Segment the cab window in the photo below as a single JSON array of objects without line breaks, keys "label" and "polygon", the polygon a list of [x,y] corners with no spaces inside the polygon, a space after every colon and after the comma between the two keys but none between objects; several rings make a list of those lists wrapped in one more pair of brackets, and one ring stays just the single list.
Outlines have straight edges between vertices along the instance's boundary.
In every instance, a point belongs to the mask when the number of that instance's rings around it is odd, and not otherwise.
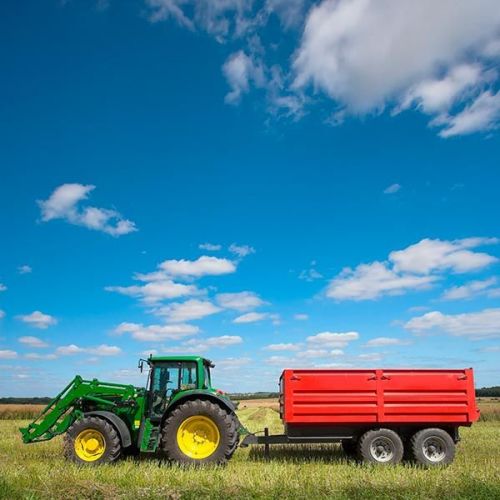
[{"label": "cab window", "polygon": [[166,408],[171,397],[180,390],[196,389],[197,385],[196,362],[160,362],[155,364],[152,375],[151,384],[151,412],[152,416],[162,416]]},{"label": "cab window", "polygon": [[206,364],[204,364],[204,388],[208,388],[207,389],[211,387],[210,372],[209,366]]}]

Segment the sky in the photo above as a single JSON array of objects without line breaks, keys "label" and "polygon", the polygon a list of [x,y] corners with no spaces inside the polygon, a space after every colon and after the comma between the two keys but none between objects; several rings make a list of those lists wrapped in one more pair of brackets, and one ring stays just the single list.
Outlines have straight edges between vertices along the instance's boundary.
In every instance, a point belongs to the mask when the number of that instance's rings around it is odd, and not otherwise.
[{"label": "sky", "polygon": [[500,11],[496,0],[453,1],[367,0],[219,0],[196,2],[189,0],[67,0],[25,1],[5,0],[0,5],[1,104],[0,109],[0,396],[48,396],[56,394],[74,375],[142,385],[146,377],[137,370],[137,359],[152,354],[200,354],[215,361],[214,385],[226,391],[275,391],[282,368],[455,368],[474,367],[477,386],[499,385],[500,368],[500,164]]}]

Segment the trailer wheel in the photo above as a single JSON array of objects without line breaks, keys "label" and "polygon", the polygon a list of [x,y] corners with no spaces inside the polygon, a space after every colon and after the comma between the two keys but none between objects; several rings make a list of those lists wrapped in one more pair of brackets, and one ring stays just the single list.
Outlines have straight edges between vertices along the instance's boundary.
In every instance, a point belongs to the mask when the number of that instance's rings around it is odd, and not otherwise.
[{"label": "trailer wheel", "polygon": [[448,465],[453,461],[455,453],[455,444],[448,432],[438,428],[428,428],[416,432],[411,439],[410,444],[412,459],[417,463],[424,466]]},{"label": "trailer wheel", "polygon": [[359,440],[357,450],[359,458],[363,461],[368,463],[385,464],[397,464],[402,460],[404,449],[403,443],[399,435],[392,430],[383,428],[370,430],[363,434]]},{"label": "trailer wheel", "polygon": [[104,463],[110,463],[115,461],[120,457],[122,450],[120,439],[116,429],[107,421],[101,418],[93,416],[88,416],[74,422],[69,428],[64,439],[64,455],[69,460],[79,464],[98,465]]},{"label": "trailer wheel", "polygon": [[343,439],[341,442],[341,447],[344,453],[349,457],[355,457],[357,452],[357,442],[353,439]]},{"label": "trailer wheel", "polygon": [[230,459],[237,447],[239,438],[238,431],[238,422],[236,416],[216,404],[206,400],[191,400],[176,407],[164,422],[162,433],[162,448],[168,460],[187,465],[199,465],[209,463],[223,464]]}]

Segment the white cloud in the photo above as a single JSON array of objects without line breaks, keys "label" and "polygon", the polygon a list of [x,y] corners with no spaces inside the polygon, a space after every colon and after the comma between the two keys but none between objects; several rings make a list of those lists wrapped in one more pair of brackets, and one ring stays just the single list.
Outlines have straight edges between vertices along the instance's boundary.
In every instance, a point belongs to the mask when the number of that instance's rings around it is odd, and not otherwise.
[{"label": "white cloud", "polygon": [[183,27],[194,30],[194,23],[184,14],[182,6],[187,3],[186,0],[146,0],[146,4],[150,7],[151,11],[149,18],[151,22],[155,23],[161,21],[171,18],[175,19]]},{"label": "white cloud", "polygon": [[278,16],[282,24],[286,28],[298,25],[302,23],[304,19],[304,11],[308,0],[266,0],[266,8],[271,12],[275,12]]},{"label": "white cloud", "polygon": [[450,241],[425,239],[400,251],[390,252],[389,259],[393,264],[396,271],[426,274],[436,271],[450,270],[456,273],[462,273],[479,270],[497,261],[497,258],[485,253],[471,251],[470,249],[483,245],[499,243],[497,238],[468,238]]},{"label": "white cloud", "polygon": [[244,257],[255,253],[255,249],[252,247],[248,245],[238,245],[234,243],[229,246],[229,251],[234,254],[235,254],[240,257]]},{"label": "white cloud", "polygon": [[104,289],[107,291],[116,292],[125,295],[140,298],[145,304],[153,304],[166,299],[172,299],[197,294],[199,291],[196,286],[176,283],[171,280],[166,280],[162,281],[155,281],[148,283],[145,285],[134,285],[125,287],[121,286],[109,286]]},{"label": "white cloud", "polygon": [[253,292],[247,291],[235,293],[223,293],[216,296],[217,303],[222,307],[228,309],[232,309],[240,311],[244,311],[256,308],[266,304],[258,295]]},{"label": "white cloud", "polygon": [[269,356],[271,357],[265,359],[265,363],[269,365],[274,365],[282,367],[287,365],[291,366],[291,365],[296,363],[297,362],[295,358],[285,356],[281,356],[277,355],[279,356]]},{"label": "white cloud", "polygon": [[2,310],[0,310],[0,319],[4,318],[5,316],[5,312]]},{"label": "white cloud", "polygon": [[401,185],[396,183],[394,184],[392,184],[385,189],[384,189],[383,193],[386,194],[394,194],[401,190]]},{"label": "white cloud", "polygon": [[122,351],[119,347],[112,345],[102,344],[96,347],[81,347],[74,344],[68,344],[70,345],[61,346],[56,349],[55,354],[58,356],[71,356],[75,354],[91,354],[95,356],[116,356],[122,353]]},{"label": "white cloud", "polygon": [[490,90],[486,90],[479,95],[473,102],[460,112],[455,115],[440,116],[432,123],[435,125],[442,125],[446,127],[438,133],[442,137],[446,138],[458,135],[465,135],[481,131],[486,131],[498,128],[498,122],[500,119],[500,91],[494,94]]},{"label": "white cloud", "polygon": [[225,97],[225,102],[231,104],[236,104],[240,102],[242,95],[249,92],[251,82],[257,87],[263,87],[265,83],[264,69],[261,63],[252,55],[248,55],[241,50],[230,55],[222,67],[222,71],[231,89],[231,90]]},{"label": "white cloud", "polygon": [[69,344],[71,345],[61,346],[56,349],[55,354],[58,355],[63,356],[79,354],[91,354],[97,356],[115,356],[122,353],[122,349],[116,346],[111,346],[106,344],[102,344],[96,347],[81,347],[74,344]]},{"label": "white cloud", "polygon": [[84,185],[83,184],[64,184],[56,188],[47,200],[38,201],[41,211],[41,217],[44,222],[56,219],[62,219],[72,224],[82,226],[93,230],[97,230],[111,235],[115,237],[137,231],[135,224],[131,221],[123,218],[120,213],[114,210],[99,208],[91,206],[81,206],[81,202],[87,199],[90,192],[94,190],[96,186],[90,185]]},{"label": "white cloud", "polygon": [[306,349],[297,353],[297,357],[300,358],[308,358],[312,359],[324,357],[328,356],[329,352],[328,350],[324,349]]},{"label": "white cloud", "polygon": [[500,346],[487,346],[489,347],[485,347],[481,349],[480,348],[480,352],[500,352]]},{"label": "white cloud", "polygon": [[182,303],[173,303],[158,309],[155,312],[156,315],[163,316],[168,323],[180,323],[192,320],[200,319],[213,314],[220,312],[222,309],[216,306],[209,301],[204,301],[192,299]]},{"label": "white cloud", "polygon": [[496,278],[493,277],[488,279],[472,281],[460,286],[450,288],[444,291],[442,298],[444,300],[455,300],[466,299],[482,295],[487,295],[491,293],[494,295],[499,289],[491,289],[497,282]]},{"label": "white cloud", "polygon": [[18,355],[16,351],[10,350],[0,350],[0,359],[14,359],[18,357]]},{"label": "white cloud", "polygon": [[20,315],[16,318],[36,328],[42,329],[46,329],[50,326],[57,324],[57,319],[50,315],[43,313],[39,311],[35,311],[27,315]]},{"label": "white cloud", "polygon": [[[417,2],[410,0],[323,0],[313,7],[308,14],[300,46],[294,57],[295,88],[303,88],[311,83],[351,113],[362,114],[381,110],[388,104],[402,102],[404,107],[414,102],[425,112],[447,109],[457,101],[470,99],[481,90],[483,84],[478,63],[467,63],[481,58],[484,47],[496,40],[500,24],[500,11],[496,0],[479,0],[475,2],[448,0],[421,0]],[[486,106],[482,105],[481,118],[476,115],[471,126],[468,118],[462,117],[457,125],[453,122],[440,135],[447,136],[490,128],[495,119],[493,110],[486,119]]]},{"label": "white cloud", "polygon": [[415,103],[427,114],[447,111],[457,99],[468,89],[476,85],[486,76],[482,74],[482,67],[477,64],[459,64],[458,66],[451,68],[448,74],[442,78],[425,80],[419,83],[408,91],[401,106],[403,109],[409,107]]},{"label": "white cloud", "polygon": [[117,346],[113,346],[105,344],[102,344],[96,347],[86,348],[85,351],[90,354],[97,356],[113,356],[121,354],[123,350]]},{"label": "white cloud", "polygon": [[196,326],[188,324],[156,325],[156,324],[145,326],[142,324],[123,322],[115,329],[115,333],[120,334],[129,333],[136,340],[157,342],[167,340],[176,340],[199,333],[200,329]]},{"label": "white cloud", "polygon": [[252,7],[252,0],[214,0],[203,2],[192,0],[145,0],[150,10],[150,22],[158,22],[172,18],[185,28],[192,30],[201,29],[214,36],[221,43],[232,31],[237,37],[246,31],[248,25],[253,23],[247,16]]},{"label": "white cloud", "polygon": [[302,270],[299,275],[299,279],[309,282],[311,282],[315,280],[323,278],[323,275],[317,271],[316,267],[317,263],[314,259],[310,264],[310,268]]},{"label": "white cloud", "polygon": [[419,290],[428,288],[438,279],[433,276],[418,276],[406,274],[401,275],[390,269],[383,262],[374,262],[370,264],[360,264],[354,270],[349,268],[344,269],[340,274],[329,283],[326,293],[327,297],[339,300],[362,300],[375,299],[384,295],[396,295],[404,293],[409,290]]},{"label": "white cloud", "polygon": [[18,339],[19,342],[29,346],[33,348],[44,348],[48,346],[48,343],[37,337],[33,336],[23,336]]},{"label": "white cloud", "polygon": [[246,365],[250,364],[251,359],[247,357],[243,357],[237,358],[232,357],[216,361],[215,363],[217,370],[223,370],[225,371],[236,370]]},{"label": "white cloud", "polygon": [[52,360],[57,359],[58,356],[55,354],[46,354],[32,353],[28,353],[24,355],[25,360],[26,359],[33,360]]},{"label": "white cloud", "polygon": [[268,313],[264,313],[250,312],[237,317],[233,320],[233,323],[241,324],[244,323],[249,323],[261,321],[268,318],[269,314]]},{"label": "white cloud", "polygon": [[184,354],[192,353],[193,354],[198,354],[209,350],[212,348],[223,349],[230,346],[240,344],[244,341],[240,336],[222,335],[224,336],[210,337],[206,339],[191,339],[178,346],[168,347],[162,349],[166,352]]},{"label": "white cloud", "polygon": [[[243,340],[240,336],[222,335],[224,336],[212,337],[202,341],[202,343],[208,346],[215,347],[224,347],[239,344],[243,342]],[[189,341],[192,342],[193,340]]]},{"label": "white cloud", "polygon": [[365,347],[377,347],[382,346],[403,345],[409,345],[410,341],[392,337],[378,337],[369,340],[365,345]]},{"label": "white cloud", "polygon": [[495,257],[486,253],[470,250],[480,246],[499,243],[497,238],[481,238],[477,237],[450,241],[425,239],[402,250],[390,252],[387,262],[376,261],[368,264],[360,264],[354,269],[346,268],[330,282],[326,291],[326,296],[339,300],[362,300],[375,299],[385,295],[397,295],[413,290],[428,289],[441,278],[438,274],[448,271],[456,273],[462,273],[480,270],[489,265],[499,260]]},{"label": "white cloud", "polygon": [[299,313],[293,316],[294,319],[298,321],[305,321],[309,319],[309,316],[307,314]]},{"label": "white cloud", "polygon": [[309,336],[306,340],[308,344],[326,349],[332,349],[337,348],[341,349],[347,346],[351,342],[359,338],[359,333],[354,331],[338,333],[334,332],[327,332],[329,331],[319,333],[313,336]]},{"label": "white cloud", "polygon": [[32,272],[32,268],[28,265],[23,265],[19,267],[18,266],[18,270],[19,274],[28,274]]},{"label": "white cloud", "polygon": [[448,315],[437,311],[432,311],[421,316],[410,319],[403,327],[416,334],[421,334],[430,331],[441,331],[456,336],[461,336],[476,340],[491,338],[500,336],[500,308],[486,309],[478,312],[455,314]]},{"label": "white cloud", "polygon": [[214,276],[234,273],[236,271],[236,267],[235,263],[227,259],[210,256],[202,256],[193,261],[187,260],[167,260],[160,264],[160,268],[170,276],[191,277],[197,278],[210,275]]},{"label": "white cloud", "polygon": [[152,271],[154,272],[144,273],[134,273],[134,277],[133,275],[134,280],[145,282],[158,281],[168,281],[169,279],[168,275],[165,272],[161,271]]},{"label": "white cloud", "polygon": [[208,243],[199,244],[199,248],[203,250],[210,251],[217,251],[221,250],[222,246],[219,244],[213,244],[206,242]]},{"label": "white cloud", "polygon": [[0,292],[6,291],[7,290],[7,286],[1,283],[0,284]]},{"label": "white cloud", "polygon": [[500,57],[500,38],[498,38],[490,41],[486,43],[486,44],[483,48],[482,53],[485,57],[495,59],[499,57]]},{"label": "white cloud", "polygon": [[300,349],[300,345],[299,344],[289,343],[280,343],[276,344],[271,344],[264,347],[265,350],[274,351],[296,351]]},{"label": "white cloud", "polygon": [[380,361],[383,357],[384,356],[380,353],[367,353],[365,354],[361,354],[357,356],[357,358],[363,361],[368,361],[372,362],[373,361]]}]

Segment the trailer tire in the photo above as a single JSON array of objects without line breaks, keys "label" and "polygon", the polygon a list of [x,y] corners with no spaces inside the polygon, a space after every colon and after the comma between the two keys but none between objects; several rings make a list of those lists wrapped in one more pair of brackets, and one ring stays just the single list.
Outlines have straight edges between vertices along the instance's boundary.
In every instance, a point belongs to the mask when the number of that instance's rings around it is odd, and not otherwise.
[{"label": "trailer tire", "polygon": [[184,465],[192,465],[196,466],[210,463],[219,464],[224,464],[232,457],[238,445],[239,440],[237,416],[212,401],[198,399],[200,400],[190,400],[176,407],[167,417],[163,425],[161,447],[166,456],[167,460]]},{"label": "trailer tire", "polygon": [[79,464],[92,465],[97,465],[115,462],[120,456],[122,452],[122,448],[119,435],[114,426],[104,419],[94,416],[88,416],[74,422],[68,429],[64,439],[64,456],[69,460]]},{"label": "trailer tire", "polygon": [[415,433],[411,438],[410,445],[412,459],[418,464],[427,467],[443,465],[448,465],[453,461],[455,453],[455,443],[449,433],[442,429],[436,428],[426,428]]},{"label": "trailer tire", "polygon": [[371,430],[362,435],[358,442],[357,453],[360,460],[369,463],[386,465],[400,463],[403,457],[404,449],[403,443],[400,437],[395,431],[389,429],[382,428]]},{"label": "trailer tire", "polygon": [[343,439],[341,442],[341,447],[344,454],[351,458],[356,456],[357,452],[357,442],[353,439]]}]

